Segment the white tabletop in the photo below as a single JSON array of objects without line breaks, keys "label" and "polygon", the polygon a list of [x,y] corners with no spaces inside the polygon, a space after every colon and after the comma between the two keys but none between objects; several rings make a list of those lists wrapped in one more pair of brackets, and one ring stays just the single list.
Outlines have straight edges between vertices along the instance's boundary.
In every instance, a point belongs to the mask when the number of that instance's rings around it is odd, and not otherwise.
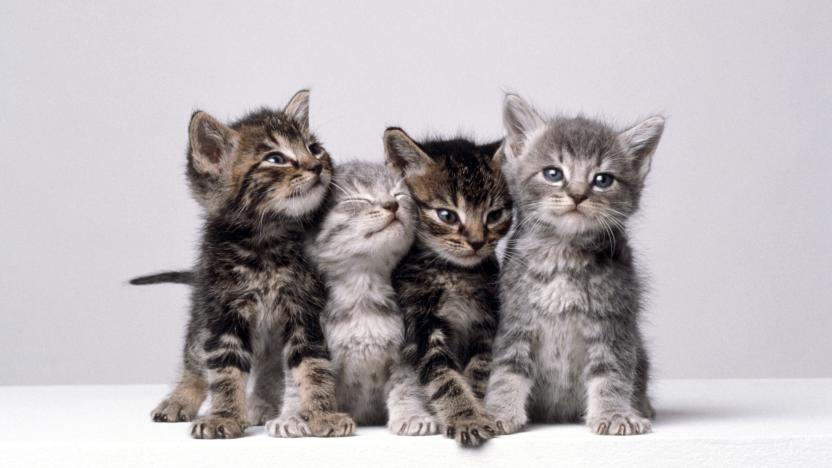
[{"label": "white tabletop", "polygon": [[188,423],[152,423],[148,413],[167,392],[165,385],[0,387],[0,467],[59,466],[95,466],[304,467],[383,466],[437,468],[441,466],[660,466],[832,466],[832,379],[805,380],[668,380],[655,382],[652,393],[658,414],[652,434],[626,437],[593,435],[582,425],[535,425],[521,433],[497,438],[479,449],[465,451],[443,436],[417,437],[394,436],[381,427],[361,427],[353,437],[337,439],[276,439],[265,436],[262,427],[249,428],[246,437],[234,440],[191,440]]}]

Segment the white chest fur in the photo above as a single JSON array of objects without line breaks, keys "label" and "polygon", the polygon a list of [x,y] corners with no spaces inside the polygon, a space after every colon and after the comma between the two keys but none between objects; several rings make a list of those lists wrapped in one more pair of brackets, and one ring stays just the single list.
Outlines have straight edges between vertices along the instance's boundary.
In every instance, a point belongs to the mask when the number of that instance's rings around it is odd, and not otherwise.
[{"label": "white chest fur", "polygon": [[386,386],[390,375],[391,367],[403,340],[403,326],[401,318],[389,299],[393,292],[388,283],[377,279],[363,278],[356,276],[333,285],[324,318],[324,331],[338,378],[337,395],[340,409],[351,414],[359,424],[382,424],[386,422]]}]

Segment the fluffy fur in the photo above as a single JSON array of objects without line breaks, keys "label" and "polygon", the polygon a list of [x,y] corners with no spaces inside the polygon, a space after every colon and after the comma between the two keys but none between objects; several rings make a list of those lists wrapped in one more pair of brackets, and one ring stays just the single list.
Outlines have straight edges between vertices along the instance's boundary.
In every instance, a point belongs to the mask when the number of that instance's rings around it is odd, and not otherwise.
[{"label": "fluffy fur", "polygon": [[[337,378],[337,397],[339,410],[347,412],[360,424],[385,424],[388,419],[387,401],[391,373],[397,367],[403,336],[403,325],[391,283],[391,272],[413,243],[414,228],[413,205],[403,179],[382,165],[362,162],[353,162],[338,166],[338,174],[333,183],[335,189],[332,207],[327,214],[317,235],[307,249],[324,276],[329,292],[329,298],[322,317],[324,332],[332,357]],[[395,421],[400,420],[401,406],[413,402],[417,407],[424,404],[400,398],[401,391],[392,394],[390,413]]]},{"label": "fluffy fur", "polygon": [[591,430],[599,434],[629,435],[648,432],[653,411],[647,396],[648,360],[639,328],[642,283],[635,269],[625,229],[626,220],[637,210],[644,181],[663,130],[664,118],[654,116],[621,133],[598,121],[581,117],[544,119],[518,96],[508,95],[505,102],[504,117],[506,133],[504,169],[517,207],[518,223],[507,245],[501,276],[501,313],[493,366],[484,405],[503,433],[519,431],[528,421],[553,422],[584,420]]},{"label": "fluffy fur", "polygon": [[498,151],[500,142],[480,146],[464,139],[426,141],[418,145],[399,128],[386,130],[384,140],[388,163],[403,174],[417,209],[417,238],[412,248],[394,272],[393,281],[405,321],[404,363],[410,370],[399,377],[418,383],[420,387],[411,387],[413,392],[425,392],[432,410],[448,436],[464,446],[476,446],[491,438],[495,431],[480,402],[487,382],[492,341],[497,321],[498,303],[497,293],[498,265],[494,252],[497,243],[507,232],[511,223],[511,201],[501,172]]},{"label": "fluffy fur", "polygon": [[[231,438],[240,436],[249,423],[260,424],[276,415],[283,396],[281,416],[267,423],[267,431],[274,436],[331,436],[352,434],[354,423],[346,414],[336,413],[335,382],[318,317],[324,307],[324,285],[302,247],[310,226],[315,226],[331,184],[332,168],[330,158],[308,127],[308,91],[297,93],[283,111],[259,110],[228,126],[201,111],[193,115],[190,124],[187,175],[194,196],[205,209],[206,215],[199,260],[194,272],[191,313],[186,340],[182,378],[170,395],[152,413],[153,420],[163,422],[194,420],[204,399],[211,394],[211,411],[193,421],[191,435],[196,438]],[[252,398],[247,402],[246,392],[249,373],[255,374]],[[283,376],[293,385],[284,392]]]}]

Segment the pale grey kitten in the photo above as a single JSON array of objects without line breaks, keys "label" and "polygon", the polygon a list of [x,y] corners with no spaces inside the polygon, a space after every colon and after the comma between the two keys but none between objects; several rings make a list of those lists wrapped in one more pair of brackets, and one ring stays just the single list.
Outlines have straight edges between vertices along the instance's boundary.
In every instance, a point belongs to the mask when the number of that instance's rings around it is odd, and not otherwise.
[{"label": "pale grey kitten", "polygon": [[358,424],[375,425],[388,423],[388,405],[391,426],[399,430],[404,424],[424,433],[433,422],[422,396],[413,390],[419,388],[412,373],[398,361],[403,338],[403,323],[391,282],[391,271],[413,244],[415,219],[413,202],[403,179],[381,164],[355,161],[338,166],[333,184],[335,188],[333,204],[324,219],[319,232],[307,247],[307,252],[316,263],[325,280],[328,291],[328,301],[322,316],[322,325],[336,375],[336,393],[339,410],[351,414]]},{"label": "pale grey kitten", "polygon": [[517,95],[506,96],[503,118],[506,130],[504,171],[517,209],[517,224],[507,246],[501,273],[501,316],[494,348],[493,366],[485,399],[486,408],[501,431],[512,434],[529,422],[565,422],[582,420],[596,433],[624,435],[650,432],[653,410],[647,397],[648,361],[639,326],[642,284],[634,267],[625,227],[628,218],[637,210],[644,182],[664,127],[664,118],[655,115],[620,133],[603,123],[581,117],[544,119]]}]

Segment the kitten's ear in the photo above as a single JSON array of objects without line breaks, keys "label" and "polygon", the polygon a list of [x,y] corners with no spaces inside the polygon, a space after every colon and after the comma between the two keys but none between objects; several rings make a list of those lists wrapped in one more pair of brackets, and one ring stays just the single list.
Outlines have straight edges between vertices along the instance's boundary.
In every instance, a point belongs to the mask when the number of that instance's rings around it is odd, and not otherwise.
[{"label": "kitten's ear", "polygon": [[643,180],[646,176],[650,169],[652,158],[658,145],[664,129],[665,118],[661,116],[651,116],[634,126],[620,133],[619,140],[627,151],[634,158],[639,177]]},{"label": "kitten's ear", "polygon": [[533,132],[544,125],[544,119],[524,100],[519,96],[515,94],[506,94],[504,99],[503,116],[503,121],[506,134],[506,141],[504,146],[504,150],[506,158],[512,158],[520,155],[523,150],[529,136]]},{"label": "kitten's ear", "polygon": [[237,133],[207,113],[198,110],[192,115],[189,126],[189,133],[190,153],[189,162],[198,173],[219,174],[222,166],[233,148]]},{"label": "kitten's ear", "polygon": [[292,97],[284,109],[284,113],[295,120],[304,128],[309,128],[309,106],[310,90],[300,90]]},{"label": "kitten's ear", "polygon": [[385,154],[388,165],[404,176],[419,174],[424,172],[428,165],[433,164],[433,160],[420,148],[416,142],[405,133],[401,128],[391,127],[386,129],[383,137]]}]

